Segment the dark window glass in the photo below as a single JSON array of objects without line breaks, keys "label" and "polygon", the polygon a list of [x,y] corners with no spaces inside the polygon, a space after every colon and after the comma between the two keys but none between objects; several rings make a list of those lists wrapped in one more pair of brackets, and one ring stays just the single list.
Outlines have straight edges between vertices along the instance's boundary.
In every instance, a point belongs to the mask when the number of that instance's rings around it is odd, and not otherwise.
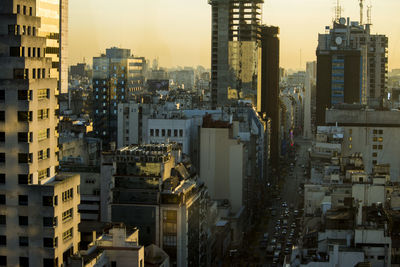
[{"label": "dark window glass", "polygon": [[7,256],[0,256],[0,266],[7,266]]},{"label": "dark window glass", "polygon": [[2,246],[6,246],[7,244],[7,239],[5,235],[0,235],[0,245]]},{"label": "dark window glass", "polygon": [[28,141],[28,133],[26,132],[18,132],[18,142],[21,143],[27,143]]},{"label": "dark window glass", "polygon": [[6,223],[6,215],[0,215],[0,225],[5,225]]},{"label": "dark window glass", "polygon": [[19,216],[19,225],[22,226],[28,226],[28,216]]},{"label": "dark window glass", "polygon": [[29,267],[29,258],[27,257],[19,257],[19,261],[20,267]]},{"label": "dark window glass", "polygon": [[28,184],[28,178],[29,176],[25,174],[19,174],[18,177],[18,184]]},{"label": "dark window glass", "polygon": [[0,111],[0,121],[5,121],[5,111]]},{"label": "dark window glass", "polygon": [[51,238],[43,238],[43,247],[49,248],[53,248],[53,239]]},{"label": "dark window glass", "polygon": [[43,196],[42,202],[43,206],[53,206],[53,197],[51,196]]},{"label": "dark window glass", "polygon": [[43,267],[51,267],[58,266],[53,259],[43,259]]},{"label": "dark window glass", "polygon": [[0,142],[5,142],[5,132],[0,132]]},{"label": "dark window glass", "polygon": [[5,153],[0,153],[0,163],[5,163],[6,159]]},{"label": "dark window glass", "polygon": [[5,90],[0,90],[0,101],[3,100],[5,100]]},{"label": "dark window glass", "polygon": [[4,194],[0,194],[0,203],[1,205],[5,205],[6,203],[6,195]]},{"label": "dark window glass", "polygon": [[53,227],[53,217],[43,217],[43,226],[46,227]]},{"label": "dark window glass", "polygon": [[28,90],[18,90],[18,100],[28,100]]},{"label": "dark window glass", "polygon": [[5,177],[5,174],[4,173],[0,173],[0,184],[5,184],[5,179],[6,181]]},{"label": "dark window glass", "polygon": [[19,245],[22,246],[29,246],[29,238],[26,236],[20,236],[19,239]]},{"label": "dark window glass", "polygon": [[19,195],[18,201],[19,199],[19,205],[22,206],[27,206],[28,204],[28,195]]}]

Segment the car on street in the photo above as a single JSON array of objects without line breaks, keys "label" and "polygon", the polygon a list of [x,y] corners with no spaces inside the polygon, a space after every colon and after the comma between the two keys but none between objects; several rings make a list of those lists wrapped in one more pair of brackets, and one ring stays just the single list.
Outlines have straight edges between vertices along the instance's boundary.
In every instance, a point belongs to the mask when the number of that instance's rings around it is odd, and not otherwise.
[{"label": "car on street", "polygon": [[276,248],[279,252],[282,248],[282,244],[280,243],[278,243],[276,247]]},{"label": "car on street", "polygon": [[272,245],[276,245],[277,240],[274,238],[272,240],[271,238],[270,244]]}]

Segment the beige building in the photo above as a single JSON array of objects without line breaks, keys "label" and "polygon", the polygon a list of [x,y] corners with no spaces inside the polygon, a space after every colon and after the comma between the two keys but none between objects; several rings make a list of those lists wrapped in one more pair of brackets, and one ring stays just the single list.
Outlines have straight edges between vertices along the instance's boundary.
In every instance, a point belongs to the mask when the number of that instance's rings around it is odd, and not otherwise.
[{"label": "beige building", "polygon": [[39,2],[31,0],[7,0],[0,5],[0,83],[0,266],[61,266],[68,256],[78,249],[79,238],[77,226],[80,221],[78,211],[80,177],[74,176],[58,175],[58,131],[57,77],[52,77],[53,64],[51,58],[46,57],[47,38],[40,36],[41,19],[37,14]]},{"label": "beige building", "polygon": [[52,66],[50,70],[50,77],[59,80],[58,88],[60,93],[68,93],[68,76],[67,53],[68,22],[68,0],[36,0],[36,15],[41,18],[41,26],[38,32],[38,36],[45,37],[46,39],[46,57],[50,57],[52,60]]},{"label": "beige building", "polygon": [[244,149],[243,144],[239,141],[231,137],[236,136],[233,129],[229,128],[201,128],[200,133],[200,179],[207,185],[210,198],[217,200],[229,200],[232,208],[232,212],[235,213],[239,211],[243,205],[243,195],[242,191],[243,187],[244,167],[244,157],[243,159]]}]

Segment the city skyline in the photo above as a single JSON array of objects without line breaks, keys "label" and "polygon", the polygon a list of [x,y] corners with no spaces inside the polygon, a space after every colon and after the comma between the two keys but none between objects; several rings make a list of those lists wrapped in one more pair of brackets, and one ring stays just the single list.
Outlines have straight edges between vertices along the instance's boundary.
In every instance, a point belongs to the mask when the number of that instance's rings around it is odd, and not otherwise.
[{"label": "city skyline", "polygon": [[[206,1],[198,1],[188,4],[181,0],[174,0],[166,2],[155,0],[143,2],[127,3],[121,1],[121,5],[108,6],[105,0],[95,1],[89,0],[85,2],[70,0],[69,49],[69,64],[85,61],[90,64],[92,56],[97,56],[104,52],[107,47],[116,46],[131,49],[135,55],[144,56],[150,60],[158,57],[160,66],[170,67],[179,66],[193,66],[202,65],[210,68],[211,57],[210,53],[211,45],[211,10]],[[328,1],[324,2],[313,0],[300,3],[289,0],[272,0],[264,3],[263,12],[263,24],[280,26],[281,52],[281,67],[289,69],[304,69],[305,63],[316,59],[315,52],[317,45],[318,33],[323,33],[326,26],[331,25],[334,14],[334,1]],[[395,16],[394,12],[400,7],[400,2],[393,0],[389,0],[384,2],[368,1],[365,6],[372,4],[372,33],[386,34],[389,38],[389,69],[400,68],[400,53],[396,47],[400,40],[400,21],[396,21],[386,24],[385,16]],[[342,16],[349,17],[354,21],[359,21],[359,8],[358,1],[342,1],[343,12]],[[366,6],[363,11],[366,19]],[[315,12],[316,8],[320,13]]]}]

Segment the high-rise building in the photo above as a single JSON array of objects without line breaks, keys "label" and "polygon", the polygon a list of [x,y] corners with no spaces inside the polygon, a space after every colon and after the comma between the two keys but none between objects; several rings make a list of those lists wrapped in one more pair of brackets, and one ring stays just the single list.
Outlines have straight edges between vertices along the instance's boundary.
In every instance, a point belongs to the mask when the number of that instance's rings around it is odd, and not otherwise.
[{"label": "high-rise building", "polygon": [[70,176],[58,175],[58,131],[57,77],[51,77],[52,59],[46,56],[47,38],[40,35],[42,18],[37,15],[37,1],[29,0],[5,0],[0,6],[0,91],[0,264],[4,266],[61,266],[70,254],[75,253],[78,248],[79,238],[77,225],[81,221],[77,210],[80,200],[79,191],[80,175]]},{"label": "high-rise building", "polygon": [[94,105],[93,109],[94,115],[94,132],[103,140],[103,144],[107,146],[109,144],[117,141],[117,133],[118,103],[126,102],[130,95],[143,88],[144,80],[144,72],[146,68],[146,60],[142,57],[132,57],[130,49],[123,49],[114,47],[106,50],[106,54],[93,58],[93,75]]},{"label": "high-rise building", "polygon": [[59,93],[67,93],[68,89],[68,76],[67,53],[68,22],[68,0],[36,0],[36,15],[41,18],[41,26],[37,36],[46,37],[46,57],[50,57],[52,60],[52,66],[50,70],[50,77],[58,79],[58,89]]},{"label": "high-rise building", "polygon": [[280,77],[279,60],[279,39],[277,35],[279,34],[279,28],[272,26],[261,26],[261,43],[259,69],[258,80],[259,78],[257,97],[257,111],[266,114],[271,120],[270,151],[271,166],[278,170],[280,156],[279,119],[279,81]]},{"label": "high-rise building", "polygon": [[307,62],[306,67],[306,74],[304,86],[305,91],[304,94],[304,117],[303,136],[304,138],[311,139],[313,136],[313,132],[315,121],[315,117],[312,115],[315,114],[315,105],[316,75],[316,62],[315,61],[311,62]]},{"label": "high-rise building", "polygon": [[334,21],[333,27],[326,26],[326,34],[320,34],[317,51],[317,88],[316,119],[318,125],[324,124],[325,116],[325,109],[341,103],[351,104],[356,103],[368,105],[374,107],[382,107],[387,99],[387,86],[388,38],[384,35],[373,35],[370,31],[370,24],[362,25],[349,19],[341,18]]},{"label": "high-rise building", "polygon": [[258,34],[261,21],[261,13],[263,0],[209,0],[209,3],[212,7],[212,43],[211,50],[212,54],[211,59],[211,96],[213,108],[228,103],[228,91],[232,90],[236,92],[236,96],[242,99],[250,99],[256,104],[258,64]]}]

